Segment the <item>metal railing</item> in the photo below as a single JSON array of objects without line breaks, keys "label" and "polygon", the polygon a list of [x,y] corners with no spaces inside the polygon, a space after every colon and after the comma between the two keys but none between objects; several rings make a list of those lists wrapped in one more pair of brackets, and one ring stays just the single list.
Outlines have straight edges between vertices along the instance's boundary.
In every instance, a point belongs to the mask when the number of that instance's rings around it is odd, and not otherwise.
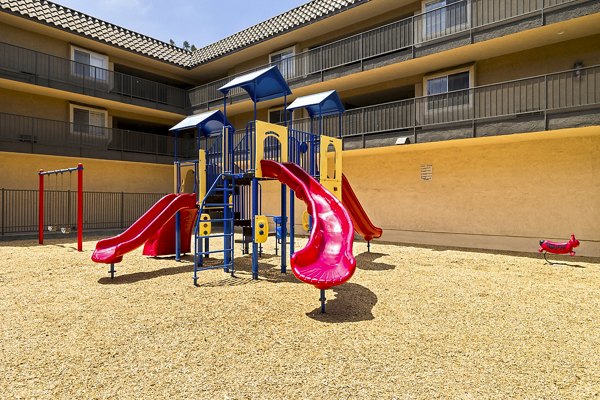
[{"label": "metal railing", "polygon": [[17,80],[38,85],[129,103],[138,103],[145,106],[151,103],[157,107],[183,112],[188,105],[187,100],[187,90],[143,78],[97,67],[6,43],[0,42],[0,77]]},{"label": "metal railing", "polygon": [[[84,230],[97,229],[124,229],[133,223],[157,201],[165,194],[161,193],[92,192],[91,192],[84,192]],[[38,227],[38,210],[39,190],[4,189],[0,193],[0,235],[37,232]],[[45,190],[44,195],[44,203],[45,229],[49,226],[58,227],[58,231],[63,227],[75,232],[76,220],[76,191],[64,190]],[[53,184],[60,189],[61,179],[48,178],[48,184],[51,188]],[[66,181],[62,181],[63,189],[67,185]]]},{"label": "metal railing", "polygon": [[[192,108],[209,107],[212,103],[222,99],[222,95],[217,89],[239,76],[273,65],[277,65],[286,79],[292,84],[301,84],[305,81],[313,83],[315,78],[321,82],[329,78],[326,72],[339,67],[357,65],[362,69],[362,63],[370,59],[388,54],[406,51],[411,57],[415,57],[415,49],[428,43],[462,33],[468,33],[475,29],[497,24],[510,25],[515,19],[531,16],[541,16],[543,22],[543,14],[563,4],[581,2],[578,0],[461,0],[454,3],[388,24],[302,52],[284,60],[259,66],[197,87],[189,90],[189,100]],[[243,98],[244,90],[237,88],[230,92],[233,101]]]},{"label": "metal railing", "polygon": [[[161,156],[174,156],[174,140],[173,136],[153,134],[121,129],[75,124],[66,122],[4,113],[0,113],[0,142],[11,142],[23,145],[22,150],[34,153],[45,153],[44,149],[50,147],[63,150],[63,154],[68,155],[68,150],[87,149],[126,153],[140,153]],[[194,147],[191,139],[187,140],[183,139],[183,148]]]},{"label": "metal railing", "polygon": [[[397,131],[455,123],[491,120],[507,117],[541,115],[546,119],[547,113],[576,110],[583,108],[600,106],[600,65],[493,84],[431,96],[425,96],[348,110],[342,117],[342,137]],[[330,136],[338,136],[339,124],[337,115],[323,118],[323,134]],[[312,127],[309,119],[293,120],[293,129],[316,131],[316,122]]]}]

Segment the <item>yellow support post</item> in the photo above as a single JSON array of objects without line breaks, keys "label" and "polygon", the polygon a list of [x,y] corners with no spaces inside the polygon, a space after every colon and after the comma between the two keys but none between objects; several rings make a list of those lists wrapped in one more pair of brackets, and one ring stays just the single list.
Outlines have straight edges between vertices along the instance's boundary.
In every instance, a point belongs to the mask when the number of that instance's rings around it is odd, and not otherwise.
[{"label": "yellow support post", "polygon": [[176,163],[174,163],[174,177],[173,181],[174,185],[173,193],[177,194],[178,192],[178,171],[179,165]]},{"label": "yellow support post", "polygon": [[263,178],[260,161],[264,159],[264,146],[265,140],[269,137],[275,138],[281,144],[281,155],[280,162],[288,162],[288,129],[287,127],[269,123],[262,121],[256,121],[255,150],[255,178]]},{"label": "yellow support post", "polygon": [[[342,140],[337,138],[322,136],[320,138],[320,183],[341,201],[342,197]],[[330,172],[329,155],[328,149],[332,145],[335,153],[333,158],[334,164],[332,169]]]},{"label": "yellow support post", "polygon": [[302,218],[302,224],[303,228],[305,231],[309,231],[310,230],[309,226],[310,228],[309,221],[310,215],[306,209],[303,213]]},{"label": "yellow support post", "polygon": [[206,154],[205,150],[201,149],[199,151],[197,172],[198,171],[197,181],[198,197],[199,201],[203,200],[206,194]]}]

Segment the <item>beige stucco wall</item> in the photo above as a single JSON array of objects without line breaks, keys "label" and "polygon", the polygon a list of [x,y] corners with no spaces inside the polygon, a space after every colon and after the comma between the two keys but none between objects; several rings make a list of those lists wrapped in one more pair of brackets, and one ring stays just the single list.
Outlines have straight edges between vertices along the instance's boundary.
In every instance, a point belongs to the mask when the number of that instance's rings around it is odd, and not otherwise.
[{"label": "beige stucco wall", "polygon": [[64,58],[70,58],[70,45],[66,42],[49,36],[43,35],[29,31],[10,25],[4,23],[0,23],[0,35],[1,41],[14,45]]},{"label": "beige stucco wall", "polygon": [[[565,241],[572,232],[583,242],[577,254],[600,257],[600,126],[547,132],[450,141],[344,152],[344,172],[373,222],[384,229],[383,241],[536,252],[539,239],[544,238]],[[279,185],[263,184],[264,214],[279,213]],[[430,181],[421,181],[420,170],[422,165],[432,165],[434,178]],[[296,225],[300,232],[301,205],[296,216]]]},{"label": "beige stucco wall", "polygon": [[48,119],[63,121],[69,121],[69,104],[66,100],[16,91],[0,88],[0,112],[5,113]]},{"label": "beige stucco wall", "polygon": [[173,189],[173,167],[168,165],[89,159],[81,159],[77,158],[0,152],[0,170],[4,172],[0,178],[0,187],[11,189],[36,189],[38,185],[38,169],[50,170],[73,167],[82,162],[84,166],[84,190],[89,191],[112,192],[127,192],[170,193]]},{"label": "beige stucco wall", "polygon": [[598,43],[600,43],[600,35],[587,37],[529,50],[487,59],[478,62],[476,66],[476,85],[485,85],[510,80],[557,72],[572,69],[575,62],[583,62],[584,66],[600,65],[600,51],[598,51]]}]

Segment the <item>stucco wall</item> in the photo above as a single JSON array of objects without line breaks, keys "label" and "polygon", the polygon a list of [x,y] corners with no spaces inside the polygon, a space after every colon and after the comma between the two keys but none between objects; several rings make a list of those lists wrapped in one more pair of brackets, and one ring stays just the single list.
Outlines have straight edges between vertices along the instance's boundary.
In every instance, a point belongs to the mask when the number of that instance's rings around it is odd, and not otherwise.
[{"label": "stucco wall", "polygon": [[1,41],[28,49],[45,53],[64,58],[70,58],[70,44],[61,40],[22,29],[16,27],[8,24],[0,23],[0,35]]},{"label": "stucco wall", "polygon": [[575,62],[582,62],[584,66],[600,65],[600,53],[597,48],[600,41],[600,35],[587,37],[525,51],[479,61],[476,68],[476,85],[485,85],[499,82],[552,73],[572,69]]},{"label": "stucco wall", "polygon": [[[384,241],[437,245],[524,251],[536,251],[539,238],[565,240],[573,232],[583,242],[577,254],[600,256],[600,134],[600,126],[546,132],[461,140],[374,149],[344,151],[344,171],[365,209],[375,224],[384,228]],[[264,214],[279,213],[279,189],[278,185],[264,185]],[[431,181],[422,181],[420,174],[422,165],[432,165],[433,177]],[[296,216],[296,223],[299,228],[302,205]]]},{"label": "stucco wall", "polygon": [[173,189],[173,167],[169,165],[164,165],[91,159],[81,159],[75,158],[0,152],[0,170],[4,172],[0,177],[0,187],[11,189],[38,189],[38,169],[51,170],[75,166],[81,161],[84,165],[84,190],[89,191],[112,192],[127,192],[170,193]]},{"label": "stucco wall", "polygon": [[62,121],[69,121],[69,105],[68,101],[61,99],[21,92],[0,88],[0,112],[5,113],[28,116],[32,117],[57,120]]}]

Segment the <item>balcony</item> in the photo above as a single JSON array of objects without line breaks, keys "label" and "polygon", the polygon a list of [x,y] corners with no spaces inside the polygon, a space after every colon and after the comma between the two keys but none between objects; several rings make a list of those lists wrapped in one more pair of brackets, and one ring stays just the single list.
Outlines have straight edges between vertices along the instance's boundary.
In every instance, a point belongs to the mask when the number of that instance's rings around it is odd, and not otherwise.
[{"label": "balcony", "polygon": [[12,45],[0,42],[0,78],[4,78],[66,91],[147,107],[184,114],[187,106],[187,93],[185,89],[172,86],[134,76],[75,62],[70,60]]},{"label": "balcony", "polygon": [[[339,40],[304,52],[279,62],[268,64],[199,86],[189,91],[189,101],[193,109],[205,109],[221,105],[222,95],[217,89],[235,78],[270,65],[277,65],[292,88],[304,86],[371,69],[486,40],[564,20],[600,11],[600,3],[594,0],[520,0],[516,1],[494,0],[463,0],[432,10]],[[247,98],[241,88],[230,92],[232,103]]]},{"label": "balcony", "polygon": [[[426,96],[349,110],[342,116],[342,135],[345,149],[394,145],[398,137],[408,137],[412,143],[417,143],[474,137],[491,136],[586,126],[600,125],[600,66],[593,66],[494,84],[432,96]],[[339,136],[339,119],[335,116],[323,118],[323,133],[330,136]],[[293,128],[305,131],[313,131],[310,119],[294,120]]]},{"label": "balcony", "polygon": [[[135,131],[74,124],[65,122],[4,113],[0,113],[0,151],[68,156],[143,162],[164,163],[169,164],[173,162],[174,150],[174,140],[172,136],[151,134]],[[195,144],[192,139],[186,140],[180,139],[181,148],[185,149],[190,152],[189,156],[194,155]]]}]

